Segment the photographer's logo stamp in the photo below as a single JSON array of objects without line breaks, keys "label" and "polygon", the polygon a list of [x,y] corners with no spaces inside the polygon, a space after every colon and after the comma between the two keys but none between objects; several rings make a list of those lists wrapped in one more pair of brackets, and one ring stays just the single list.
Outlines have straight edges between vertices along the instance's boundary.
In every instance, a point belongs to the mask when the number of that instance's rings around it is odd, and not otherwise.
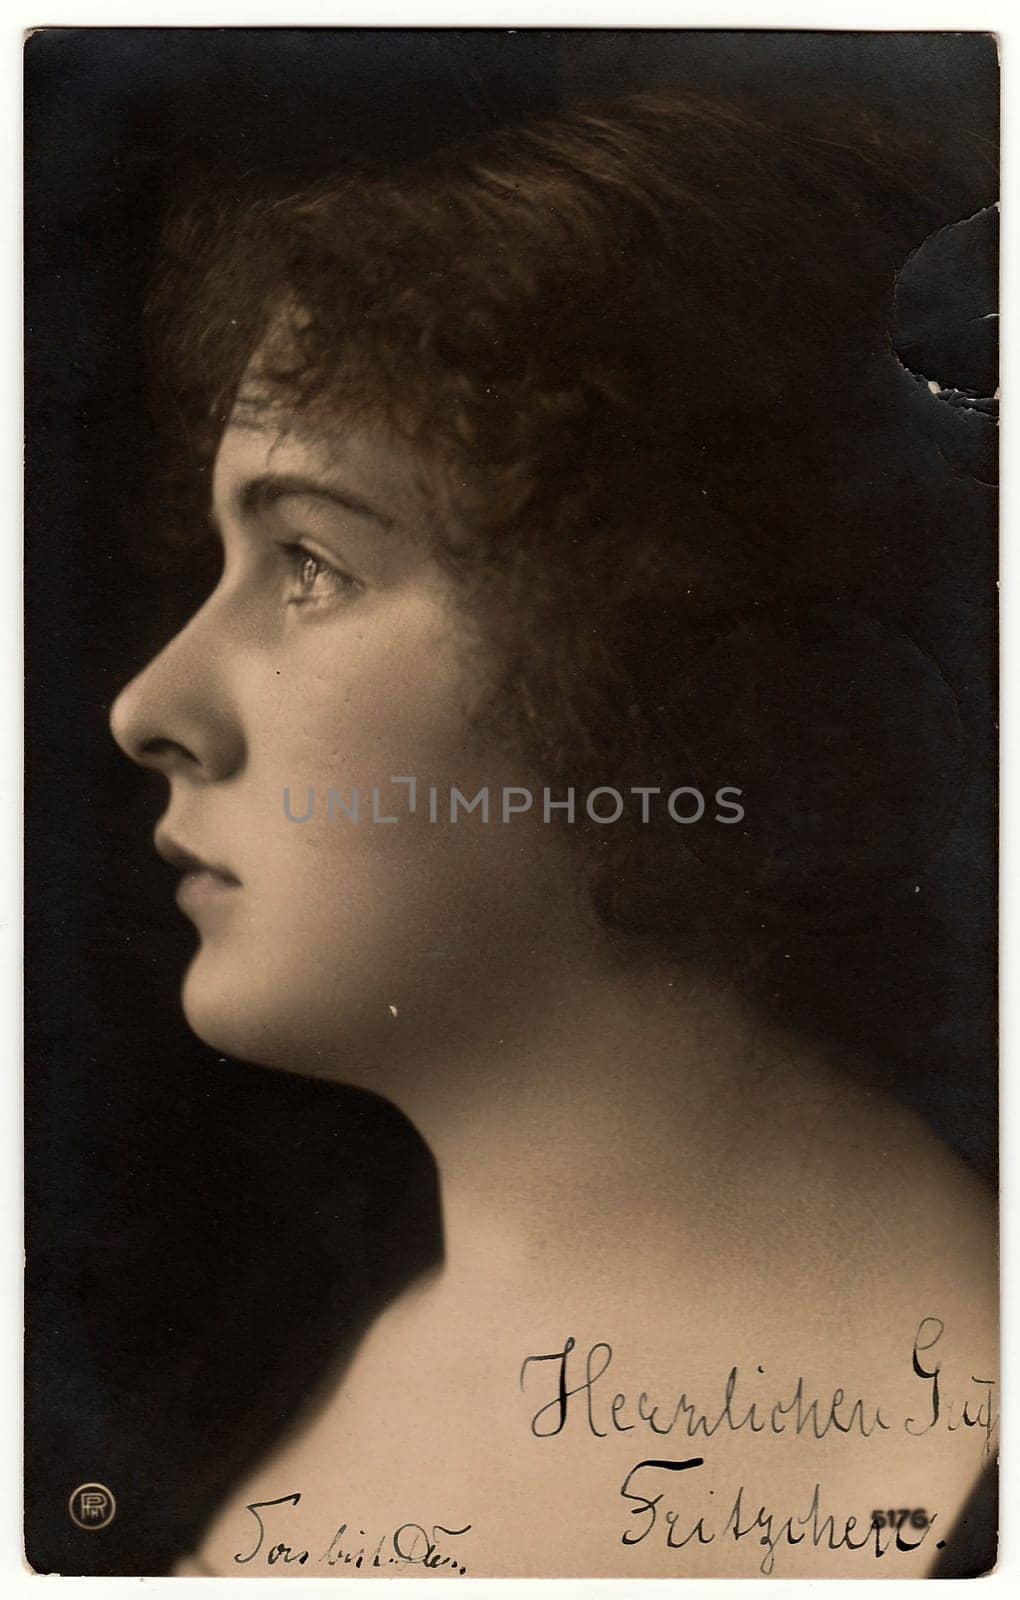
[{"label": "photographer's logo stamp", "polygon": [[68,1507],[72,1519],[81,1529],[91,1530],[106,1528],[112,1521],[116,1513],[116,1502],[113,1493],[101,1483],[90,1482],[80,1485],[69,1498]]}]

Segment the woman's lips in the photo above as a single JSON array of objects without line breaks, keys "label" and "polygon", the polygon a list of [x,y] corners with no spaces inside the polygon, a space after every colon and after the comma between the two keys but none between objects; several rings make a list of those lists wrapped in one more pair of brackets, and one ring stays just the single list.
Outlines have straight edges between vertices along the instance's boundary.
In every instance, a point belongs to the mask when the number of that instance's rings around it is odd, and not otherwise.
[{"label": "woman's lips", "polygon": [[177,904],[186,912],[214,902],[240,886],[239,880],[225,868],[211,864],[163,834],[157,832],[155,843],[158,855],[183,873],[176,895]]},{"label": "woman's lips", "polygon": [[182,878],[176,893],[177,903],[182,910],[196,909],[215,901],[240,887],[238,880],[210,868],[204,867],[188,870]]}]

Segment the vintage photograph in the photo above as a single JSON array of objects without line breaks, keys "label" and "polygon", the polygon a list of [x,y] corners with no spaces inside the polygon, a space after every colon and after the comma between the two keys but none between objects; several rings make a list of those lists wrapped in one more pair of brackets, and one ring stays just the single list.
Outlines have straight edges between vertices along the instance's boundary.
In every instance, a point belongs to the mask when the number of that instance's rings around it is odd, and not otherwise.
[{"label": "vintage photograph", "polygon": [[26,39],[27,833],[25,1552],[36,1573],[121,1576],[527,1578],[926,1578],[982,1576],[997,1563],[998,1345],[996,933],[998,57],[992,34],[742,30],[47,27]]}]

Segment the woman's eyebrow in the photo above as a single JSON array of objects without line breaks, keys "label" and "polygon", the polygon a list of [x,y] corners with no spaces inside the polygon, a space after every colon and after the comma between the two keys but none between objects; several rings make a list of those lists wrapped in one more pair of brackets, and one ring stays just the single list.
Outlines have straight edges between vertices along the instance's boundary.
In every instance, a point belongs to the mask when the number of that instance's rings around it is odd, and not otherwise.
[{"label": "woman's eyebrow", "polygon": [[395,526],[395,520],[343,485],[299,474],[279,473],[266,473],[247,481],[240,492],[238,503],[242,513],[251,516],[259,513],[284,496],[295,495],[318,498],[338,506],[346,511],[369,519],[388,532]]}]

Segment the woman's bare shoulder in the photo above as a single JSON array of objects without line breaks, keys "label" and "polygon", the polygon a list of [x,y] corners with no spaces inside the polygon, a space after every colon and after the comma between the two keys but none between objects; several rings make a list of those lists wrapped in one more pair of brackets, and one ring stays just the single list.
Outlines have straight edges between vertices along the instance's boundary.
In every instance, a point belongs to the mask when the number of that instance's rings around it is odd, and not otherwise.
[{"label": "woman's bare shoulder", "polygon": [[[702,1510],[714,1540],[703,1551],[688,1542],[682,1556],[665,1542],[649,1571],[755,1576],[757,1568],[717,1510],[738,1503],[749,1528],[757,1514],[795,1518],[789,1541],[777,1544],[776,1569],[807,1576],[924,1575],[931,1572],[997,1446],[998,1280],[996,1206],[988,1187],[940,1140],[920,1116],[817,1062],[802,1059],[747,1096],[711,1190],[703,1191],[696,1226],[678,1227],[647,1280],[592,1319],[583,1357],[570,1355],[584,1378],[610,1364],[597,1381],[598,1425],[613,1432],[610,1390],[623,1396],[618,1415],[628,1444],[647,1443],[645,1455],[673,1459],[685,1453],[702,1461],[689,1525]],[[660,1541],[664,1508],[691,1498],[666,1494],[655,1517],[646,1505],[665,1485],[647,1470],[629,1485],[647,1553]],[[651,1449],[665,1420],[670,1449]],[[893,1522],[904,1508],[908,1517],[897,1547]],[[833,1548],[818,1532],[834,1516]]]},{"label": "woman's bare shoulder", "polygon": [[925,1119],[887,1094],[816,1058],[791,1059],[754,1089],[741,1112],[731,1175],[745,1204],[752,1203],[785,1238],[798,1232],[804,1245],[824,1244],[833,1261],[901,1277],[907,1264],[919,1275],[944,1271],[950,1259],[982,1273],[995,1265],[995,1198],[989,1187],[936,1133]]},{"label": "woman's bare shoulder", "polygon": [[672,1195],[647,1195],[643,1215],[635,1208],[625,1228],[606,1229],[605,1260],[581,1282],[565,1259],[557,1278],[579,1295],[591,1326],[617,1326],[666,1373],[678,1341],[714,1372],[722,1355],[736,1364],[781,1362],[838,1382],[851,1373],[864,1388],[895,1386],[900,1401],[911,1386],[914,1342],[940,1325],[939,1355],[949,1364],[994,1374],[998,1339],[998,1239],[995,1195],[935,1133],[921,1116],[815,1058],[793,1057],[753,1083],[697,1174],[685,1170]]},{"label": "woman's bare shoulder", "polygon": [[[776,1119],[750,1116],[743,1120],[732,1177],[736,1193],[717,1250],[720,1261],[739,1262],[739,1269],[719,1274],[717,1305],[724,1320],[755,1329],[755,1348],[795,1356],[839,1384],[847,1374],[862,1391],[885,1397],[892,1409],[903,1413],[931,1381],[918,1374],[936,1365],[956,1394],[969,1396],[973,1412],[997,1371],[999,1294],[997,1206],[993,1191],[943,1142],[919,1114],[818,1061],[798,1060],[777,1079]],[[974,1373],[987,1383],[975,1389]]]}]

